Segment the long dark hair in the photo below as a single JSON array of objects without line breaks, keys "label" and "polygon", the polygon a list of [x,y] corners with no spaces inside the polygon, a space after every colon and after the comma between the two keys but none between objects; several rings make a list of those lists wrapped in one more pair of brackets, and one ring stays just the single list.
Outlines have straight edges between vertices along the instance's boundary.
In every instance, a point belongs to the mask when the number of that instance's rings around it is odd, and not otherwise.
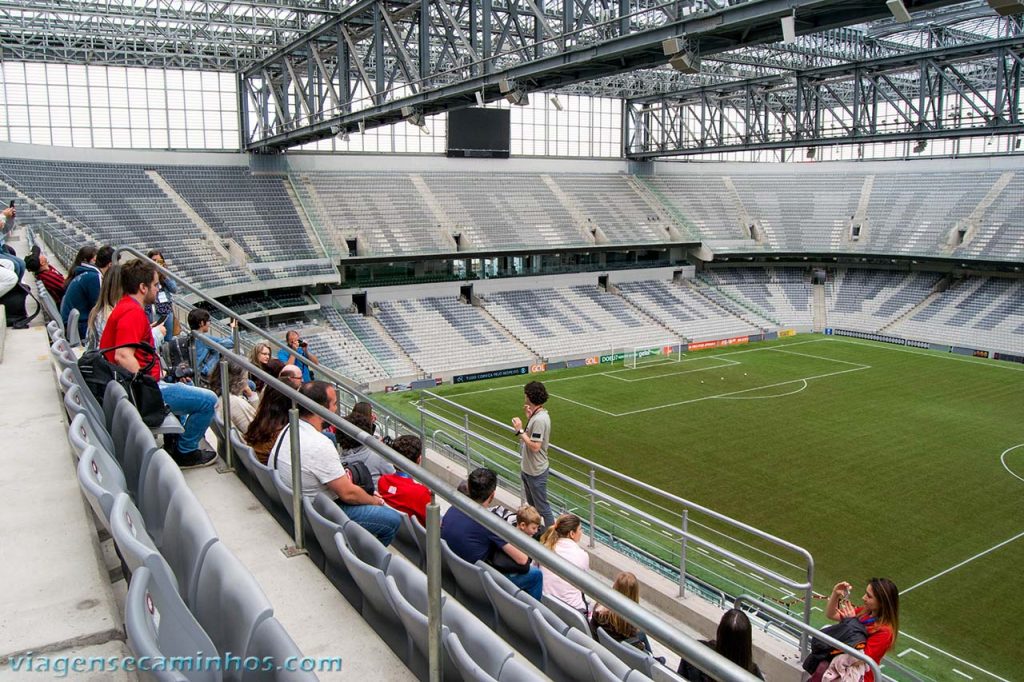
[{"label": "long dark hair", "polygon": [[754,665],[752,659],[752,637],[750,621],[744,612],[738,609],[731,609],[723,615],[718,626],[715,645],[715,650],[720,654],[750,672],[754,672]]},{"label": "long dark hair", "polygon": [[68,271],[71,278],[75,277],[75,270],[81,265],[96,258],[98,250],[96,246],[92,245],[87,245],[80,248],[75,257]]},{"label": "long dark hair", "polygon": [[899,592],[897,586],[888,578],[871,578],[869,582],[873,594],[878,604],[878,609],[874,614],[879,624],[886,625],[892,628],[894,636],[899,632]]},{"label": "long dark hair", "polygon": [[244,436],[245,442],[251,445],[266,443],[275,439],[288,422],[289,417],[288,412],[291,406],[291,399],[267,384],[264,389],[255,415]]}]

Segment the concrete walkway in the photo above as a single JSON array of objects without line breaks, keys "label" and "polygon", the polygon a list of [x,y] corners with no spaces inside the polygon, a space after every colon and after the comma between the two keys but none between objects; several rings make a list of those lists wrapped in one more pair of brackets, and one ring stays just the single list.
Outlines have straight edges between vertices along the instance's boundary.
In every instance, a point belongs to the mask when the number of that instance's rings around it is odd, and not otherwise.
[{"label": "concrete walkway", "polygon": [[[37,325],[26,330],[8,330],[4,357],[0,369],[0,392],[4,406],[0,418],[5,465],[0,471],[0,582],[4,587],[0,595],[0,679],[25,679],[27,673],[11,671],[9,656],[34,652],[36,666],[60,656],[122,656],[128,653],[123,641],[122,619],[113,594],[109,574],[102,557],[91,512],[79,491],[73,458],[66,437],[67,426],[55,387],[44,328]],[[77,680],[127,680],[135,677],[96,672],[75,674]],[[57,677],[52,673],[39,673],[41,680]]]}]

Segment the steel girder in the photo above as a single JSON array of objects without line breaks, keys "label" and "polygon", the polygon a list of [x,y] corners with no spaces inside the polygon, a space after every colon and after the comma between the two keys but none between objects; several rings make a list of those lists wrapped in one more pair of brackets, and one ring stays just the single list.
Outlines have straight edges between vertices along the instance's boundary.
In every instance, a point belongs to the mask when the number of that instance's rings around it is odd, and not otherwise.
[{"label": "steel girder", "polygon": [[251,0],[239,2],[140,0],[125,4],[92,0],[0,0],[0,56],[6,60],[101,64],[225,71],[237,72],[245,65],[266,56],[323,21],[323,16],[336,14],[336,10],[320,0]]},{"label": "steel girder", "polygon": [[626,102],[625,154],[632,159],[806,146],[1024,133],[1022,92],[1024,64],[1024,43],[1017,37],[882,59],[692,89],[660,98],[638,98]]},{"label": "steel girder", "polygon": [[[801,33],[813,33],[889,16],[884,0],[740,0],[719,9],[688,1],[654,5],[648,0],[459,0],[411,0],[359,0],[336,17],[241,74],[239,88],[245,150],[271,152],[366,127],[385,125],[474,103],[476,92],[488,101],[503,97],[502,86],[530,91],[551,89],[665,63],[661,41],[682,36],[709,57],[749,46],[775,42],[781,38],[780,18],[796,11]],[[913,12],[956,4],[956,0],[904,0]]]}]

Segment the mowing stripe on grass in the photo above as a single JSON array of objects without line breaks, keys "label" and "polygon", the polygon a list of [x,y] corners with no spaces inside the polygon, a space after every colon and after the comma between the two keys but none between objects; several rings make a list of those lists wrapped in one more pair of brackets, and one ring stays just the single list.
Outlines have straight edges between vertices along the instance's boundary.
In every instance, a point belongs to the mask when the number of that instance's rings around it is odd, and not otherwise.
[{"label": "mowing stripe on grass", "polygon": [[904,595],[909,592],[959,568],[1008,544],[1024,536],[1024,531],[1014,536],[959,563],[900,592]]},{"label": "mowing stripe on grass", "polygon": [[772,399],[791,396],[801,392],[807,389],[809,385],[806,379],[801,379],[800,382],[802,382],[800,387],[790,392],[765,396],[716,396],[717,399],[728,400],[757,400]]},{"label": "mowing stripe on grass", "polygon": [[910,349],[882,343],[865,343],[834,337],[820,340],[824,341],[876,348],[922,356],[958,361],[980,366],[984,366],[1020,372],[1024,372],[1024,367],[1016,367],[1011,362],[987,360],[977,360],[966,357],[961,357],[950,354],[936,354],[932,351],[917,351]]}]

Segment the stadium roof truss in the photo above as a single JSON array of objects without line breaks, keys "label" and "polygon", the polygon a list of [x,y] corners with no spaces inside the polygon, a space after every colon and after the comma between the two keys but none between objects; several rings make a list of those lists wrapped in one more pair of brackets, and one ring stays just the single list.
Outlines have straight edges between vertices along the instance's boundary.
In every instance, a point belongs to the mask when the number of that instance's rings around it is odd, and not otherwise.
[{"label": "stadium roof truss", "polygon": [[753,149],[775,149],[801,145],[840,144],[1023,133],[1022,71],[1024,67],[1024,43],[1018,38],[1006,38],[974,44],[936,49],[899,56],[699,87],[663,96],[630,99],[627,103],[625,146],[627,156],[635,159]]},{"label": "stadium roof truss", "polygon": [[[734,0],[728,4],[706,0],[656,4],[651,0],[497,0],[415,0],[403,4],[387,0],[358,0],[338,15],[268,58],[243,70],[240,85],[246,150],[269,152],[356,130],[408,120],[473,103],[478,95],[488,102],[517,91],[556,90],[574,84],[665,64],[662,42],[676,37],[698,46],[701,56],[734,55],[741,69],[763,70],[770,61],[763,55],[743,51],[781,40],[780,18],[796,13],[800,33],[811,34],[891,16],[883,0]],[[825,58],[813,47],[770,51],[771,56],[791,68],[794,54],[802,61]],[[837,41],[840,59],[848,58],[850,50],[881,49],[890,41],[882,39]],[[934,10],[957,4],[954,0],[904,0],[912,11]],[[723,79],[737,76],[727,60],[717,70]]]}]

